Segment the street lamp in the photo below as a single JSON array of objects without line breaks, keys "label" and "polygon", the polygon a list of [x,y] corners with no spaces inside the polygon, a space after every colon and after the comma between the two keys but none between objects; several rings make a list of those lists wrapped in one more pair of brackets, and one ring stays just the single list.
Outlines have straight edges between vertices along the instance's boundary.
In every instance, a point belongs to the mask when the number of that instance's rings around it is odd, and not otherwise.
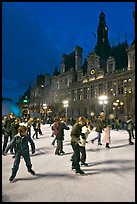
[{"label": "street lamp", "polygon": [[105,113],[106,104],[108,103],[107,98],[109,98],[105,95],[101,95],[103,96],[99,96],[99,102],[102,106],[103,104],[103,110]]},{"label": "street lamp", "polygon": [[47,104],[43,104],[43,107],[46,111],[47,107]]},{"label": "street lamp", "polygon": [[47,116],[47,111],[46,113],[47,108],[47,104],[45,102],[43,105],[43,108],[45,111],[46,118]]},{"label": "street lamp", "polygon": [[64,101],[63,102],[64,107],[66,110],[65,114],[66,120],[67,122],[67,113],[68,105],[68,101],[66,100]]},{"label": "street lamp", "polygon": [[117,111],[120,110],[120,109],[123,105],[124,103],[118,99],[114,102],[113,103],[114,107],[113,108],[114,111],[115,109],[116,112],[116,116],[118,112]]}]

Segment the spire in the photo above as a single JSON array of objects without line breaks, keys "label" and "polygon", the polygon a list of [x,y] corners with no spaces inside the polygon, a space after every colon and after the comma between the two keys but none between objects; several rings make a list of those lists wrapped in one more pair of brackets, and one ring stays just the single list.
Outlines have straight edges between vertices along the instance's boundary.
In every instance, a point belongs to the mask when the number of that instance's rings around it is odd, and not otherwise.
[{"label": "spire", "polygon": [[[133,11],[133,14],[132,14],[134,22],[134,34],[135,32],[135,11]],[[132,43],[130,44],[133,45],[135,44],[135,36],[134,39]]]},{"label": "spire", "polygon": [[99,16],[99,24],[97,30],[97,43],[95,47],[95,51],[97,55],[98,55],[102,58],[106,59],[108,58],[111,47],[110,48],[108,37],[108,26],[106,24],[105,15],[103,11],[102,11]]},{"label": "spire", "polygon": [[60,75],[59,74],[57,67],[58,66],[56,66],[53,73],[53,77],[54,76]]}]

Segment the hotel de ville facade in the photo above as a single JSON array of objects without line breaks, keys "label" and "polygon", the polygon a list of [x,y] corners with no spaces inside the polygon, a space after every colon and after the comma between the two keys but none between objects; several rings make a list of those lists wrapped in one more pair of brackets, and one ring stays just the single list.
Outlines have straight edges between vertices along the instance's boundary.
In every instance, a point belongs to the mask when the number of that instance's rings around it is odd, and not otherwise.
[{"label": "hotel de ville facade", "polygon": [[[68,103],[67,113],[68,117],[77,117],[81,115],[87,117],[95,115],[97,116],[103,108],[107,115],[112,113],[122,119],[126,116],[131,116],[135,119],[135,38],[129,46],[126,39],[125,42],[119,43],[115,46],[110,46],[108,35],[109,28],[106,23],[105,15],[102,11],[99,16],[99,22],[97,30],[97,41],[94,50],[88,55],[83,64],[82,63],[82,56],[83,48],[76,46],[73,52],[69,54],[63,54],[59,71],[56,67],[52,76],[49,74],[40,74],[37,78],[34,85],[24,94],[23,98],[29,98],[28,103],[21,103],[22,110],[31,116],[46,114],[57,114],[61,115],[65,112],[65,108],[63,106],[63,101],[67,99]],[[106,104],[99,104],[99,96],[103,96],[107,96],[107,100]],[[135,19],[133,11],[133,21]]]}]

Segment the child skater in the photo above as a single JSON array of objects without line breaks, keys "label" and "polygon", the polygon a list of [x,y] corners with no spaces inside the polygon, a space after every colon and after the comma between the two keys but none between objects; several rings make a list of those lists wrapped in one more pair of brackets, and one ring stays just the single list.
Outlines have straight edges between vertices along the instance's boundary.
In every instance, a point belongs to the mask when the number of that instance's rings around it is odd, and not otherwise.
[{"label": "child skater", "polygon": [[110,145],[110,133],[111,125],[107,124],[109,125],[106,125],[105,129],[104,127],[105,137],[106,148],[110,148],[109,143]]},{"label": "child skater", "polygon": [[12,169],[12,173],[9,179],[10,182],[14,182],[13,181],[16,175],[19,168],[19,167],[21,156],[24,158],[29,174],[30,172],[33,175],[35,175],[35,173],[32,169],[32,166],[30,158],[29,147],[28,143],[32,144],[31,145],[32,153],[33,155],[35,152],[35,145],[30,135],[27,135],[27,127],[25,126],[20,126],[18,129],[18,134],[15,136],[14,136],[12,140],[6,148],[4,154],[5,156],[9,150],[13,147],[15,148],[15,160]]}]

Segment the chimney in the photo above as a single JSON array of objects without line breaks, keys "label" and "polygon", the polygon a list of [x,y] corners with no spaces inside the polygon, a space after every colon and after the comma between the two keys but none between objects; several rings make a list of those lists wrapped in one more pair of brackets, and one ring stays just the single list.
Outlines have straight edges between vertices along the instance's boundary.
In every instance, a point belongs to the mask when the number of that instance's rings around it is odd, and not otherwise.
[{"label": "chimney", "polygon": [[82,66],[82,55],[83,49],[81,47],[77,46],[75,48],[75,71],[77,72]]}]

